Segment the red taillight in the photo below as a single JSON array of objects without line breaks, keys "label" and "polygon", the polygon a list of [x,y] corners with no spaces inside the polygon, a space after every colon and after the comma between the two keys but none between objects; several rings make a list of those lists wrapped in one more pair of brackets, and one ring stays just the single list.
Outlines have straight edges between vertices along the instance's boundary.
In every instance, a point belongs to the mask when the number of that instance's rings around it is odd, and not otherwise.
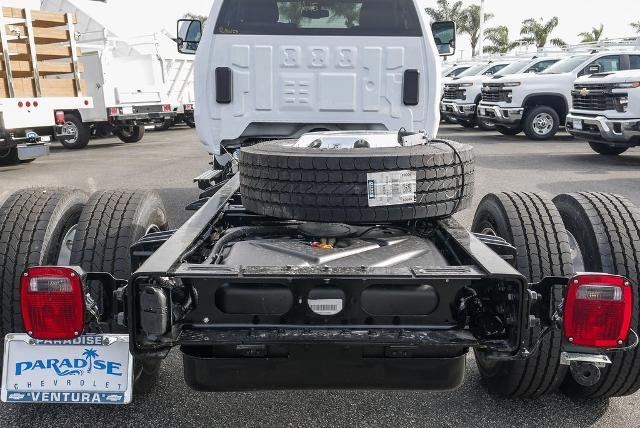
[{"label": "red taillight", "polygon": [[38,101],[34,101],[33,104],[34,107],[38,107],[39,104]]},{"label": "red taillight", "polygon": [[63,111],[56,111],[55,114],[55,123],[59,125],[64,124],[65,122],[65,115]]},{"label": "red taillight", "polygon": [[625,278],[620,276],[603,274],[582,274],[574,277],[570,280],[565,302],[563,322],[564,334],[567,340],[574,345],[607,348],[620,346],[626,342],[629,332],[633,305],[632,290],[629,281]]},{"label": "red taillight", "polygon": [[87,106],[89,105],[89,100],[84,100],[84,105]]},{"label": "red taillight", "polygon": [[21,108],[24,106],[24,103],[21,101],[18,102],[18,107]]},{"label": "red taillight", "polygon": [[79,336],[83,333],[85,310],[85,304],[82,280],[79,273],[72,269],[59,267],[35,267],[27,270],[22,277],[21,286],[21,302],[22,316],[25,329],[31,337],[44,340],[68,340]]},{"label": "red taillight", "polygon": [[31,107],[31,103],[30,101],[26,101],[26,104],[25,102],[26,107]]},{"label": "red taillight", "polygon": [[184,104],[184,107],[183,105],[184,110],[193,110],[193,104]]},{"label": "red taillight", "polygon": [[111,116],[116,116],[120,115],[120,109],[116,107],[111,107],[113,108],[108,108],[108,115]]},{"label": "red taillight", "polygon": [[163,108],[163,112],[170,112],[171,110],[171,106],[169,105],[163,105],[162,108]]}]

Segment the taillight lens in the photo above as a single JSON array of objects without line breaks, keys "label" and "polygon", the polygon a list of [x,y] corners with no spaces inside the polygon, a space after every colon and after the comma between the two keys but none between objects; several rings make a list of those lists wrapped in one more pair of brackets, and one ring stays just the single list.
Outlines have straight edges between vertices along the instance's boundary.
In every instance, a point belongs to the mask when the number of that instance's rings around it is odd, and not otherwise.
[{"label": "taillight lens", "polygon": [[184,104],[184,110],[193,110],[193,104]]},{"label": "taillight lens", "polygon": [[170,112],[171,110],[171,106],[169,105],[163,105],[163,112]]},{"label": "taillight lens", "polygon": [[120,109],[116,107],[111,107],[113,108],[108,108],[108,115],[111,116],[116,116],[120,115]]},{"label": "taillight lens", "polygon": [[65,115],[63,111],[56,111],[55,114],[55,120],[56,124],[60,125],[65,123]]},{"label": "taillight lens", "polygon": [[574,276],[570,281],[565,301],[563,322],[564,334],[567,340],[574,345],[605,348],[616,347],[625,343],[629,334],[633,304],[632,290],[629,281],[621,276],[601,274],[587,274]]},{"label": "taillight lens", "polygon": [[45,340],[68,340],[79,336],[83,333],[85,312],[85,302],[81,274],[70,268],[54,267],[35,267],[27,270],[22,277],[21,286],[21,305],[23,321],[25,329],[32,338]]}]

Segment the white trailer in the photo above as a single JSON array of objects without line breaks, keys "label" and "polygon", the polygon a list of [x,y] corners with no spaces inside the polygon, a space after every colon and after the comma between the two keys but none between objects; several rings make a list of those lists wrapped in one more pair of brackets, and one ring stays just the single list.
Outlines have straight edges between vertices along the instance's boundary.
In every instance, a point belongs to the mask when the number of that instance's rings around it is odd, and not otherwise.
[{"label": "white trailer", "polygon": [[128,40],[109,29],[108,22],[104,22],[107,5],[103,3],[74,0],[43,0],[42,5],[43,10],[75,13],[77,17],[77,29],[78,46],[83,54],[78,60],[85,67],[88,92],[94,99],[94,108],[65,111],[65,120],[66,126],[76,131],[73,137],[63,137],[59,140],[66,148],[77,149],[85,147],[92,135],[105,135],[113,132],[125,143],[138,142],[143,138],[146,126],[162,123],[175,117],[177,113],[173,109],[163,81],[164,70],[162,62],[158,58],[158,54],[141,48],[148,43],[135,38]]},{"label": "white trailer", "polygon": [[74,36],[74,18],[71,14],[42,12],[16,8],[3,7],[0,16],[0,40],[2,47],[0,81],[0,165],[9,165],[30,162],[49,153],[48,143],[54,135],[65,136],[71,131],[64,125],[64,111],[93,107],[93,101],[86,93],[86,83],[81,79],[82,65],[78,60],[78,53]]}]

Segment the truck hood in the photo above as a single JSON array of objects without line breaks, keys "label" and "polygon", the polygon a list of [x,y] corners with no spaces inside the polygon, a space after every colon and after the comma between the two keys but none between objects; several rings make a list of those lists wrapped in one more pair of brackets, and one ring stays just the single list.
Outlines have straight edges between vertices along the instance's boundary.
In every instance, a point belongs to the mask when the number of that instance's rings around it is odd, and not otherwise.
[{"label": "truck hood", "polygon": [[475,84],[480,83],[486,81],[490,79],[490,76],[480,75],[478,76],[468,76],[460,78],[456,78],[449,82],[447,83],[458,84],[470,83]]},{"label": "truck hood", "polygon": [[581,77],[576,80],[576,84],[601,83],[627,83],[640,81],[640,70],[627,70],[623,71],[609,73],[602,73],[586,76]]},{"label": "truck hood", "polygon": [[547,82],[551,82],[561,80],[573,80],[574,78],[571,73],[553,74],[542,74],[524,73],[519,74],[514,74],[505,76],[498,79],[492,79],[491,83],[520,82],[524,85],[527,84],[543,84]]}]

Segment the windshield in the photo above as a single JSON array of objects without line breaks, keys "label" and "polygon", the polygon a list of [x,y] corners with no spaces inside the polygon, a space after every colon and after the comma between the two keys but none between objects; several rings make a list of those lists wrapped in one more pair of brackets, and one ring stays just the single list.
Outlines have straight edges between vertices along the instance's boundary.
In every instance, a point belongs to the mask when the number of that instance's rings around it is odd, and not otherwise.
[{"label": "windshield", "polygon": [[458,77],[474,76],[482,72],[487,66],[487,64],[479,64],[471,67],[462,73],[459,74]]},{"label": "windshield", "polygon": [[532,61],[530,60],[523,60],[525,61],[521,61],[513,63],[507,66],[501,70],[497,73],[496,72],[496,76],[503,76],[511,74],[515,74],[520,72],[524,70],[527,65]]},{"label": "windshield", "polygon": [[467,66],[463,67],[455,68],[448,73],[447,74],[445,77],[456,77],[470,68],[469,66]]},{"label": "windshield", "polygon": [[575,56],[564,59],[551,66],[540,74],[554,74],[567,73],[573,71],[577,68],[583,63],[591,57],[588,55],[583,55],[579,56]]}]

